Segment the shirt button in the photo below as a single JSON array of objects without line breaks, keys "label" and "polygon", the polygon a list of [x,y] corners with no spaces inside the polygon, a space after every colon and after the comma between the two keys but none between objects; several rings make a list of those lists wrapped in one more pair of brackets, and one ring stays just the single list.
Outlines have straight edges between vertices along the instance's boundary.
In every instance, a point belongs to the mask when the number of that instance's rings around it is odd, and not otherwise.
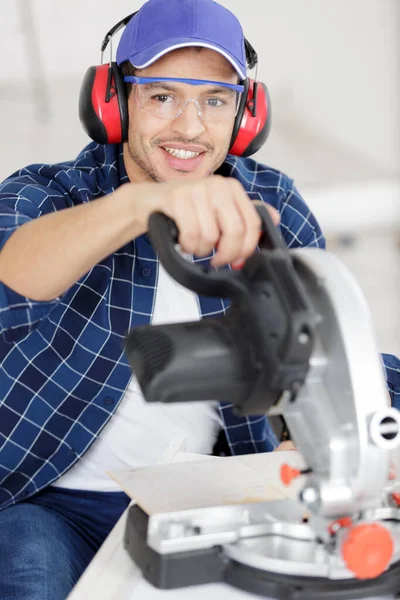
[{"label": "shirt button", "polygon": [[114,398],[110,397],[106,397],[105,399],[104,397],[104,404],[106,405],[110,405],[114,404]]},{"label": "shirt button", "polygon": [[150,268],[146,268],[146,267],[141,269],[141,274],[146,278],[151,276],[152,272]]}]

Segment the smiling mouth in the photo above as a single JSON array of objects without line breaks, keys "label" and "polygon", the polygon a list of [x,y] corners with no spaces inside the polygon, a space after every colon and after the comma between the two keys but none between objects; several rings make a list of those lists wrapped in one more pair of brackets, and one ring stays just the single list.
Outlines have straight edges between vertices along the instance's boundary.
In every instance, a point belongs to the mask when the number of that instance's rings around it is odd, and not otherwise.
[{"label": "smiling mouth", "polygon": [[165,147],[161,148],[166,152],[175,157],[180,159],[187,160],[194,159],[201,155],[199,154],[204,154],[204,152],[195,152],[182,149],[176,149],[172,148]]}]

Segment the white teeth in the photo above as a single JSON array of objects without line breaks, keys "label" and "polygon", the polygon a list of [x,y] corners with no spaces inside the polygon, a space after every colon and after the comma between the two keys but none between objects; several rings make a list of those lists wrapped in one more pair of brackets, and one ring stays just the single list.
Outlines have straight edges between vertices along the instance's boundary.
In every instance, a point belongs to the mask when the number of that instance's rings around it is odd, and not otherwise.
[{"label": "white teeth", "polygon": [[182,149],[178,149],[166,148],[165,146],[164,150],[176,157],[182,159],[192,159],[200,155],[200,153],[198,152],[193,152]]}]

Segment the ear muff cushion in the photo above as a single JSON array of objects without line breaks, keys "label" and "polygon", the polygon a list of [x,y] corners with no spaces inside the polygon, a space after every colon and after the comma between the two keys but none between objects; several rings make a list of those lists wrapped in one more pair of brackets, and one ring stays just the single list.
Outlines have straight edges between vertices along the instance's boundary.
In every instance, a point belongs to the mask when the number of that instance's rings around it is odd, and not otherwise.
[{"label": "ear muff cushion", "polygon": [[229,153],[238,156],[247,157],[259,151],[268,137],[271,126],[271,116],[270,99],[267,87],[262,82],[258,82],[257,101],[257,108],[256,115],[254,118],[248,104],[253,101],[254,80],[248,80],[248,92],[239,109],[233,132],[237,132],[235,138],[232,137],[231,147]]},{"label": "ear muff cushion", "polygon": [[242,123],[243,117],[244,112],[248,101],[249,79],[248,78],[240,83],[244,86],[244,90],[241,97],[240,103],[237,114],[235,120],[230,146],[232,148],[236,140]]},{"label": "ear muff cushion", "polygon": [[258,105],[264,113],[260,115],[260,120],[258,124],[258,132],[241,155],[244,157],[248,157],[258,152],[264,145],[269,135],[271,128],[271,102],[269,92],[267,86],[263,83],[259,81],[258,88]]},{"label": "ear muff cushion", "polygon": [[94,108],[92,100],[92,92],[98,67],[92,66],[87,70],[81,85],[79,100],[79,117],[84,130],[89,137],[98,143],[102,144],[106,144],[108,140],[107,132],[105,127]]},{"label": "ear muff cushion", "polygon": [[123,142],[128,140],[128,124],[129,122],[128,111],[127,90],[125,82],[124,82],[122,73],[117,64],[112,62],[113,69],[113,73],[114,83],[118,101],[120,118],[121,126],[121,137]]}]

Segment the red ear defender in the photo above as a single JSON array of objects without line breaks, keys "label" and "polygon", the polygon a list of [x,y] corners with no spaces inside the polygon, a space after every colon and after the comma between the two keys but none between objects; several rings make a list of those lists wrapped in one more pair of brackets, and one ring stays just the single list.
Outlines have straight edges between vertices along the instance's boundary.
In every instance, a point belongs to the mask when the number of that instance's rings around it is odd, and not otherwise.
[{"label": "red ear defender", "polygon": [[87,71],[81,86],[79,101],[79,117],[85,132],[95,141],[100,144],[109,144],[118,143],[127,139],[128,129],[128,115],[126,89],[121,72],[115,62],[98,66],[90,67]]},{"label": "red ear defender", "polygon": [[250,79],[245,80],[245,87],[234,126],[229,154],[243,157],[247,157],[252,155],[259,151],[267,139],[271,128],[271,104],[268,89],[264,83]]}]

